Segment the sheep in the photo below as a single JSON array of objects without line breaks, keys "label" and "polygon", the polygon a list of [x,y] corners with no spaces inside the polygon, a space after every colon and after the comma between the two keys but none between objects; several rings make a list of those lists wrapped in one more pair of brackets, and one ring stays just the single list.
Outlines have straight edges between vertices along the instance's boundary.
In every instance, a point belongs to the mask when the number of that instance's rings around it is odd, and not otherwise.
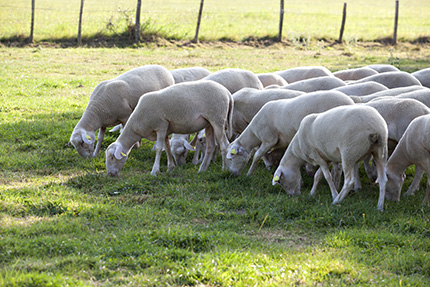
[{"label": "sheep", "polygon": [[220,84],[213,81],[201,80],[197,81],[180,83],[159,91],[148,93],[142,96],[117,140],[110,145],[106,151],[106,164],[107,174],[111,176],[117,176],[125,163],[133,144],[142,138],[155,141],[156,158],[150,175],[157,175],[159,171],[161,153],[165,144],[168,162],[168,171],[172,170],[174,166],[168,135],[172,133],[187,134],[193,133],[206,128],[206,135],[207,141],[206,154],[200,167],[199,172],[205,171],[209,165],[215,144],[215,137],[220,145],[222,153],[224,167],[226,150],[228,142],[225,130],[226,125],[229,135],[231,131],[231,123],[233,104],[230,92]]},{"label": "sheep", "polygon": [[[174,84],[174,80],[170,72],[165,68],[159,65],[147,65],[130,70],[111,80],[103,81],[97,85],[91,95],[87,106],[81,118],[75,127],[70,138],[69,145],[72,145],[83,158],[96,157],[99,153],[104,136],[107,127],[114,126],[120,124],[124,126],[138,102],[139,98],[145,93],[158,90]],[[96,148],[94,150],[95,138],[95,132],[99,129]]]},{"label": "sheep", "polygon": [[309,93],[309,92],[313,92],[323,90],[330,90],[342,86],[346,86],[346,83],[338,78],[331,76],[323,76],[325,77],[320,77],[308,79],[292,83],[282,87],[284,89],[296,90]]},{"label": "sheep", "polygon": [[424,87],[416,85],[411,86],[403,87],[402,87],[385,90],[368,95],[364,96],[351,96],[355,103],[366,103],[377,98],[388,97],[396,96],[413,91],[415,91],[423,89]]},{"label": "sheep", "polygon": [[396,98],[405,98],[414,99],[419,101],[426,105],[428,107],[430,107],[430,89],[426,88],[422,88],[422,89],[417,90],[401,94],[396,96]]},{"label": "sheep", "polygon": [[[301,180],[300,167],[306,163],[320,167],[314,177],[314,183],[311,190],[311,195],[315,194],[317,185],[323,174],[329,184],[334,204],[340,203],[348,193],[354,184],[356,175],[355,169],[359,162],[369,154],[373,155],[378,174],[379,191],[380,191],[377,209],[383,211],[385,192],[385,184],[387,180],[385,171],[386,167],[388,129],[385,121],[382,117],[374,108],[362,105],[346,105],[331,109],[322,113],[308,115],[303,119],[297,132],[288,147],[272,179],[272,185],[280,184],[288,194],[295,195],[300,194],[300,184]],[[344,185],[338,195],[329,170],[330,163],[341,163],[344,175]]]},{"label": "sheep", "polygon": [[418,79],[422,85],[428,88],[430,88],[430,68],[425,68],[412,73],[411,75]]},{"label": "sheep", "polygon": [[171,70],[170,71],[174,79],[175,83],[179,83],[189,81],[194,81],[199,80],[211,74],[211,72],[205,68],[201,67],[191,67],[187,68],[183,68]]},{"label": "sheep", "polygon": [[411,86],[415,85],[422,86],[420,82],[416,78],[410,74],[406,72],[396,71],[391,72],[387,72],[374,75],[355,81],[355,83],[361,83],[371,81],[377,82],[385,86],[390,89],[395,88],[402,87]]},{"label": "sheep", "polygon": [[[421,168],[428,176],[430,173],[430,158],[429,154],[430,146],[430,115],[423,115],[413,120],[410,124],[387,162],[387,174],[386,197],[388,200],[399,201],[402,187],[404,180],[404,172],[408,166],[415,164],[416,166]],[[422,204],[428,205],[430,196],[430,181],[427,180],[426,194]],[[407,194],[412,196],[412,193]]]},{"label": "sheep", "polygon": [[296,67],[281,71],[276,71],[275,73],[279,75],[285,79],[289,84],[295,82],[312,78],[329,76],[333,76],[333,73],[325,67],[321,66],[303,66],[301,67]]},{"label": "sheep", "polygon": [[227,166],[231,173],[235,175],[239,175],[251,156],[251,152],[255,147],[260,146],[254,155],[251,166],[248,172],[248,176],[253,173],[260,158],[266,154],[272,148],[286,148],[296,132],[302,119],[308,114],[325,111],[331,108],[342,105],[353,105],[354,103],[348,96],[340,92],[334,91],[319,91],[321,92],[308,93],[292,99],[270,101],[263,106],[240,136],[230,143],[227,149]]},{"label": "sheep", "polygon": [[238,134],[242,133],[252,119],[265,103],[275,100],[294,98],[305,93],[292,90],[277,89],[259,90],[249,88],[245,88],[237,92],[232,95],[235,104],[233,114],[233,133]]},{"label": "sheep", "polygon": [[265,88],[272,85],[284,86],[288,84],[286,80],[279,75],[275,73],[259,73],[261,74],[257,74],[257,76],[260,80],[263,85],[264,89]]},{"label": "sheep", "polygon": [[189,143],[190,138],[190,134],[182,134],[172,133],[170,143],[171,149],[171,153],[176,164],[178,166],[185,164],[186,162],[187,155],[189,150],[194,150],[193,146]]},{"label": "sheep", "polygon": [[379,73],[392,72],[396,72],[400,71],[398,68],[392,65],[388,64],[373,64],[369,65],[363,67],[365,68],[370,68],[374,70]]},{"label": "sheep", "polygon": [[375,93],[381,91],[388,90],[388,88],[381,84],[376,82],[368,81],[370,82],[366,82],[357,84],[352,84],[345,86],[343,86],[333,89],[342,92],[350,96],[363,96]]},{"label": "sheep", "polygon": [[239,69],[224,69],[213,73],[202,79],[211,80],[217,82],[221,84],[229,90],[231,94],[233,94],[243,88],[247,87],[262,90],[263,86],[261,82],[257,76],[252,72],[247,70]]},{"label": "sheep", "polygon": [[354,81],[373,75],[378,74],[378,72],[373,69],[364,67],[359,67],[361,68],[357,68],[344,70],[337,71],[333,73],[334,76],[344,81],[350,81],[350,80]]}]

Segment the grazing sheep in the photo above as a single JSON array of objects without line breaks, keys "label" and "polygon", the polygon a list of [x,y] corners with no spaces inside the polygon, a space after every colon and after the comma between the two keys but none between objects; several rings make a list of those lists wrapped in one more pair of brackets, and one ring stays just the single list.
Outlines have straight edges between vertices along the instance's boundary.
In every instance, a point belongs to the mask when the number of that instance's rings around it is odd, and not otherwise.
[{"label": "grazing sheep", "polygon": [[215,144],[215,137],[220,145],[222,153],[224,166],[226,149],[228,144],[225,129],[226,125],[230,134],[233,103],[230,92],[224,86],[212,81],[199,80],[201,81],[187,82],[177,84],[157,92],[147,93],[141,97],[138,104],[117,140],[109,146],[106,152],[106,166],[108,175],[117,176],[124,165],[133,144],[143,138],[153,141],[156,140],[155,146],[156,156],[151,175],[157,175],[159,171],[161,153],[165,144],[168,161],[168,171],[172,170],[174,166],[168,135],[172,133],[187,134],[194,133],[206,128],[206,155],[198,171],[205,171],[209,165]]},{"label": "grazing sheep", "polygon": [[264,89],[265,88],[272,85],[284,86],[288,84],[286,80],[279,75],[275,73],[260,73],[262,74],[257,74],[257,76],[260,80],[263,85]]},{"label": "grazing sheep", "polygon": [[347,84],[338,78],[331,76],[326,76],[324,77],[320,77],[309,79],[304,80],[292,83],[282,87],[282,89],[299,90],[297,91],[308,92],[306,93],[324,90],[329,90],[344,86]]},{"label": "grazing sheep", "polygon": [[[133,111],[140,97],[145,93],[158,90],[174,84],[174,80],[170,72],[162,66],[156,65],[145,65],[131,70],[111,80],[104,81],[98,84],[91,95],[87,106],[81,118],[75,127],[70,138],[69,145],[73,145],[79,154],[85,158],[98,156],[106,129],[106,128],[120,124],[124,126]],[[95,139],[95,132],[99,129],[96,149],[94,149]]]},{"label": "grazing sheep", "polygon": [[186,161],[187,155],[189,150],[194,150],[193,146],[189,143],[190,138],[190,134],[181,134],[173,133],[171,136],[170,144],[171,148],[171,152],[174,159],[176,163],[177,166],[182,165],[186,163]]},{"label": "grazing sheep", "polygon": [[414,99],[419,101],[424,104],[428,107],[430,107],[430,89],[426,88],[422,88],[422,89],[417,90],[401,94],[396,96],[396,98],[405,98]]},{"label": "grazing sheep", "polygon": [[368,95],[364,96],[351,96],[355,103],[366,103],[377,98],[398,96],[402,94],[423,89],[425,87],[415,85],[414,86],[402,87],[385,90]]},{"label": "grazing sheep", "polygon": [[208,70],[202,67],[188,67],[190,68],[185,68],[175,69],[170,71],[173,77],[176,84],[178,83],[190,81],[194,81],[202,79],[207,76],[211,74],[212,73]]},{"label": "grazing sheep", "polygon": [[[309,115],[303,119],[297,132],[287,149],[275,174],[272,181],[273,185],[279,183],[290,195],[300,195],[300,184],[301,180],[300,167],[306,163],[321,167],[315,175],[311,195],[315,194],[318,182],[323,173],[330,187],[333,199],[333,204],[340,203],[352,188],[356,177],[355,169],[359,162],[369,154],[373,155],[378,174],[378,180],[380,191],[377,209],[383,211],[385,192],[386,174],[387,144],[388,130],[384,119],[374,108],[362,105],[349,105],[334,108],[322,113]],[[341,163],[344,175],[344,184],[339,194],[337,192],[329,170],[330,163]]]},{"label": "grazing sheep", "polygon": [[422,86],[420,82],[416,78],[407,72],[395,71],[393,72],[387,72],[370,76],[359,80],[355,81],[355,83],[361,83],[371,81],[377,82],[385,86],[390,89],[395,88],[402,87],[411,86],[415,85]]},{"label": "grazing sheep", "polygon": [[369,68],[363,67],[359,67],[361,68],[357,68],[344,70],[337,71],[333,73],[334,76],[344,81],[354,81],[379,73],[374,70]]},{"label": "grazing sheep", "polygon": [[296,97],[305,93],[292,90],[277,89],[259,90],[249,88],[245,88],[233,94],[234,105],[233,118],[233,134],[241,134],[255,115],[260,110],[263,105],[270,101],[284,99],[288,99]]},{"label": "grazing sheep", "polygon": [[312,78],[329,76],[333,76],[333,73],[326,68],[321,66],[304,66],[300,67],[296,67],[281,71],[274,72],[284,78],[289,84],[295,82]]},{"label": "grazing sheep", "polygon": [[247,70],[237,69],[224,69],[213,73],[204,78],[204,80],[211,80],[217,82],[221,84],[229,90],[231,94],[233,94],[241,89],[246,87],[251,88],[263,90],[263,86],[261,82],[257,76],[252,72]]},{"label": "grazing sheep", "polygon": [[398,68],[392,65],[386,64],[371,64],[373,65],[368,65],[363,68],[370,68],[378,72],[378,73],[393,72],[393,71],[396,72],[400,71]]},{"label": "grazing sheep", "polygon": [[333,89],[342,92],[350,96],[363,96],[375,93],[381,91],[388,90],[388,88],[383,85],[379,83],[370,81],[371,82],[367,82],[356,84],[352,84],[345,86],[343,86]]},{"label": "grazing sheep", "polygon": [[353,105],[354,103],[348,96],[340,92],[334,91],[322,91],[305,94],[292,99],[272,101],[265,104],[255,116],[247,127],[239,137],[229,144],[227,151],[227,165],[231,173],[235,175],[239,175],[241,171],[249,160],[252,152],[255,147],[259,147],[255,153],[253,159],[248,175],[253,173],[260,158],[273,148],[286,148],[298,129],[301,121],[308,114],[320,112],[342,105]]},{"label": "grazing sheep", "polygon": [[[400,140],[393,153],[387,161],[387,175],[388,179],[386,187],[386,198],[389,200],[399,201],[401,190],[404,180],[404,171],[411,165],[415,165],[425,171],[428,176],[430,173],[430,157],[429,153],[430,147],[430,115],[424,115],[413,120],[408,127]],[[427,180],[426,194],[423,203],[428,205],[430,196],[430,181]]]},{"label": "grazing sheep", "polygon": [[426,68],[412,73],[411,75],[418,79],[422,85],[428,88],[430,88],[430,68]]}]

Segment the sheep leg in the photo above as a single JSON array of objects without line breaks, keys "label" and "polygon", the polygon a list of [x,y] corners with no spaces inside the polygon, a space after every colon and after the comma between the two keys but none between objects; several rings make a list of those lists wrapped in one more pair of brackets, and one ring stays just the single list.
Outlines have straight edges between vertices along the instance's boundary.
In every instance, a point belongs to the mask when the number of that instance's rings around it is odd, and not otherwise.
[{"label": "sheep leg", "polygon": [[323,176],[323,172],[321,168],[319,168],[314,175],[314,179],[312,188],[310,194],[312,196],[314,196],[316,194],[316,190],[319,182],[322,178]]},{"label": "sheep leg", "polygon": [[359,174],[359,168],[360,164],[358,161],[354,167],[355,179],[354,190],[357,194],[358,193],[360,189],[361,190],[362,187]]},{"label": "sheep leg", "polygon": [[383,211],[386,189],[386,184],[388,180],[387,178],[386,169],[386,158],[382,158],[376,157],[374,155],[373,161],[375,164],[377,172],[377,181],[379,185],[379,197],[378,201],[377,208],[379,211]]},{"label": "sheep leg", "polygon": [[169,139],[170,138],[166,135],[164,143],[167,156],[168,163],[167,161],[168,168],[168,172],[172,171],[174,169],[175,165],[173,157],[171,151],[171,147]]},{"label": "sheep leg", "polygon": [[340,185],[341,178],[342,172],[342,167],[341,163],[332,163],[332,168],[331,172],[334,184],[335,184],[336,190],[339,189]]},{"label": "sheep leg", "polygon": [[252,163],[249,169],[247,174],[248,176],[252,175],[255,170],[257,166],[258,161],[266,154],[275,143],[269,142],[263,142],[259,148],[257,150],[254,155]]},{"label": "sheep leg", "polygon": [[344,184],[341,190],[336,198],[334,199],[333,204],[337,204],[339,203],[346,197],[353,186],[355,181],[354,176],[355,178],[354,167],[345,166],[343,169],[344,173]]},{"label": "sheep leg", "polygon": [[206,151],[203,160],[202,164],[200,165],[199,172],[206,171],[211,161],[215,147],[215,142],[214,131],[212,127],[213,126],[208,126],[205,131],[206,135]]},{"label": "sheep leg", "polygon": [[93,154],[93,157],[97,157],[101,148],[102,141],[103,141],[106,130],[106,127],[101,127],[98,134],[96,147]]},{"label": "sheep leg", "polygon": [[377,177],[376,171],[374,165],[375,164],[374,161],[372,165],[371,166],[370,162],[372,158],[370,155],[363,160],[365,170],[370,182],[375,182],[375,181]]},{"label": "sheep leg", "polygon": [[422,204],[425,205],[429,205],[430,193],[430,182],[428,179],[427,182],[426,194]]},{"label": "sheep leg", "polygon": [[405,195],[414,195],[415,193],[419,188],[420,183],[424,173],[424,170],[417,166],[415,168],[415,174],[414,178]]},{"label": "sheep leg", "polygon": [[[338,195],[338,194],[330,172],[329,167],[326,163],[320,165],[320,169],[322,169],[322,171],[326,180],[329,185],[331,191],[332,197],[334,200]],[[316,185],[315,188],[316,190]]]},{"label": "sheep leg", "polygon": [[[214,137],[214,143],[215,147],[220,148],[221,149],[222,161],[222,168],[223,172],[225,170],[226,160],[227,147],[229,143],[229,142],[225,133],[224,127],[224,124],[217,125],[213,125],[213,129],[216,139],[216,143]],[[215,150],[214,149],[213,154],[215,154]],[[220,147],[217,147],[217,142],[218,146]]]},{"label": "sheep leg", "polygon": [[155,145],[154,144],[156,155],[153,167],[151,173],[151,175],[156,176],[159,174],[160,170],[160,164],[161,154],[163,150],[164,144],[165,139],[166,137],[165,133],[159,131],[158,133],[157,131],[157,137]]}]

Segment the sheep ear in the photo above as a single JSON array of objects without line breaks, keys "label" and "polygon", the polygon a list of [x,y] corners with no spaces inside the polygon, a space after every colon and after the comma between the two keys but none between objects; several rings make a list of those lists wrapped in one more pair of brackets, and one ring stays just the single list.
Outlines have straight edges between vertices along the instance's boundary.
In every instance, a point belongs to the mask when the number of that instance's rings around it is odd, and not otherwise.
[{"label": "sheep ear", "polygon": [[277,170],[274,175],[272,182],[272,185],[275,185],[280,183],[280,179],[282,175],[282,172],[278,170]]},{"label": "sheep ear", "polygon": [[121,160],[122,158],[127,156],[127,154],[125,154],[122,150],[122,148],[117,146],[114,152],[114,155],[116,159]]},{"label": "sheep ear", "polygon": [[185,140],[184,141],[184,147],[189,150],[192,151],[190,150],[195,150],[195,148],[189,143]]},{"label": "sheep ear", "polygon": [[89,145],[94,143],[94,142],[91,137],[91,136],[87,134],[87,133],[83,131],[81,134],[82,139],[84,143],[89,144]]}]

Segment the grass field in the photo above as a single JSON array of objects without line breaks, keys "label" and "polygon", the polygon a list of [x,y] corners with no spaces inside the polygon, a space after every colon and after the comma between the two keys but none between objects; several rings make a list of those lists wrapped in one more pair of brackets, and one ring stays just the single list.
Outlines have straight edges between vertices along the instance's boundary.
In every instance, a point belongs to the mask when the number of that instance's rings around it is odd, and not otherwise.
[{"label": "grass field", "polygon": [[[199,39],[206,41],[222,40],[242,41],[251,38],[272,38],[278,36],[280,1],[230,1],[223,0],[219,1],[205,1]],[[285,1],[285,10],[283,34],[285,40],[294,41],[301,41],[313,39],[325,39],[338,40],[344,0],[331,0],[325,1],[307,0],[305,1]],[[177,1],[142,1],[142,31],[150,40],[153,36],[179,40],[190,40],[194,38],[200,1],[181,0]],[[368,41],[391,38],[394,27],[394,16],[395,0],[372,1],[368,0],[358,0],[348,3],[346,26],[344,36],[345,42]],[[84,43],[90,39],[104,37],[132,37],[130,28],[134,23],[136,0],[104,1],[87,0],[84,7],[83,30]],[[76,39],[77,32],[80,1],[57,1],[37,0],[36,4],[35,27],[34,36],[36,41],[69,40]],[[398,37],[399,41],[415,41],[421,39],[428,39],[430,27],[430,2],[425,0],[410,0],[400,3],[400,11]],[[28,37],[30,31],[31,9],[31,2],[22,0],[10,1],[0,0],[0,39],[5,42]]]},{"label": "grass field", "polygon": [[[157,47],[94,49],[82,48],[0,47],[0,286],[298,286],[339,286],[344,285],[375,286],[428,286],[430,282],[430,209],[420,205],[425,191],[425,180],[414,197],[403,197],[399,203],[386,202],[384,213],[376,211],[378,189],[363,178],[364,189],[359,193],[349,195],[341,205],[333,207],[328,186],[322,182],[316,198],[308,195],[313,180],[306,177],[301,196],[291,198],[278,186],[271,186],[272,171],[266,171],[261,163],[254,176],[232,176],[227,172],[222,172],[220,158],[205,173],[197,173],[198,168],[190,163],[167,174],[165,156],[163,156],[160,177],[149,176],[154,158],[150,141],[132,152],[119,178],[105,177],[104,154],[95,159],[83,160],[67,143],[74,126],[82,115],[91,92],[100,81],[112,78],[133,67],[148,64],[161,64],[170,69],[191,66],[202,66],[214,71],[228,67],[248,69],[257,72],[273,71],[301,65],[323,65],[334,71],[374,63],[391,63],[409,72],[430,66],[429,48],[422,45],[403,44],[391,49],[377,44],[327,46],[317,42],[308,45],[286,46],[279,44],[261,48],[221,43],[192,47]],[[118,134],[113,133],[105,138],[102,149],[115,140]],[[413,167],[408,172],[406,186],[411,182]]]}]

